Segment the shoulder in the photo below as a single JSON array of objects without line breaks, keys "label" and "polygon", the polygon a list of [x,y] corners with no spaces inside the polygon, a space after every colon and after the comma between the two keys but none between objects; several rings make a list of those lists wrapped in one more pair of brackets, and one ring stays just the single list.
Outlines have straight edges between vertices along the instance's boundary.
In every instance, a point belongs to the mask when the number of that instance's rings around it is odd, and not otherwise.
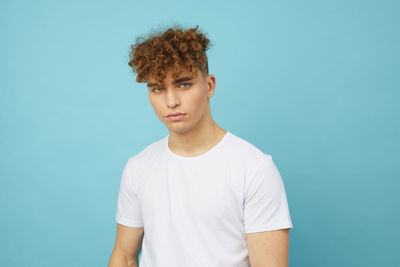
[{"label": "shoulder", "polygon": [[136,154],[128,158],[126,165],[126,167],[131,173],[140,174],[142,169],[146,168],[146,167],[151,165],[155,160],[164,153],[164,147],[165,143],[164,142],[166,137],[163,138],[148,145],[139,152]]},{"label": "shoulder", "polygon": [[246,164],[249,168],[255,167],[266,161],[271,159],[271,155],[263,151],[257,146],[249,141],[248,141],[243,138],[231,133],[230,143],[230,147],[232,155],[234,155],[236,159]]}]

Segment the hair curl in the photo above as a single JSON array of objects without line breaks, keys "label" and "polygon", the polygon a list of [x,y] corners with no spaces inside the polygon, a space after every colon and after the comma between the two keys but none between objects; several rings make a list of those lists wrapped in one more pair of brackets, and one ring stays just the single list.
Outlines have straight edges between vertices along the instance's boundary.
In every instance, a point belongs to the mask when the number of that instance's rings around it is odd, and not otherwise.
[{"label": "hair curl", "polygon": [[198,25],[194,28],[190,28],[186,30],[179,26],[172,27],[161,33],[153,33],[146,37],[138,36],[136,42],[130,46],[131,50],[129,55],[130,59],[128,64],[137,75],[136,82],[146,82],[150,77],[154,77],[157,82],[161,83],[166,77],[167,71],[172,70],[174,78],[177,78],[184,68],[194,76],[196,75],[198,70],[208,75],[208,60],[206,52],[209,48],[210,41],[205,34],[198,31]]}]

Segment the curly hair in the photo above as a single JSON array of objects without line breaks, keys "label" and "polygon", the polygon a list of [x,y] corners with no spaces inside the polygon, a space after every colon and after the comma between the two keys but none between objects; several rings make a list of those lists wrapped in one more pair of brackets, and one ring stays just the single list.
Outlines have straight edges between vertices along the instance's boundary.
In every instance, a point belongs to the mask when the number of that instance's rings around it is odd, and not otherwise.
[{"label": "curly hair", "polygon": [[130,59],[128,64],[132,69],[134,73],[137,73],[136,81],[140,83],[146,82],[150,77],[154,77],[155,80],[160,83],[165,79],[168,71],[172,70],[172,77],[177,78],[184,68],[194,76],[196,75],[198,70],[208,75],[208,60],[206,52],[209,49],[210,41],[206,36],[206,34],[198,31],[198,25],[194,28],[190,28],[186,30],[179,26],[170,27],[166,31],[159,33],[153,33],[146,37],[138,36],[136,42],[130,46],[131,50],[129,55]]}]

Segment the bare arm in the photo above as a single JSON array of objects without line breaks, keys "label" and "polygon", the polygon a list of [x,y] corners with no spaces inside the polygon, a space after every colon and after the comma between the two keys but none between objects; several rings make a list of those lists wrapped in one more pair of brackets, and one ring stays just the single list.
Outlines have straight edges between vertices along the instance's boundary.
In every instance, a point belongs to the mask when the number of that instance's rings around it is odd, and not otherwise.
[{"label": "bare arm", "polygon": [[144,227],[128,227],[117,223],[116,239],[114,248],[111,255],[108,267],[138,267],[138,257],[141,250],[144,231]]},{"label": "bare arm", "polygon": [[280,229],[278,230],[268,231],[252,233],[246,234],[247,243],[249,254],[249,258],[251,267],[288,267],[289,245],[289,229]]}]

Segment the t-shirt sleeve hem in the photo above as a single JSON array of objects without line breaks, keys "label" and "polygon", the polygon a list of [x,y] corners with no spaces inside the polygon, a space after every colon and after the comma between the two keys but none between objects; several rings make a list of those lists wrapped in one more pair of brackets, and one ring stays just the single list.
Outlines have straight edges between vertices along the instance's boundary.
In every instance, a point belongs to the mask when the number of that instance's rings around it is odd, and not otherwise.
[{"label": "t-shirt sleeve hem", "polygon": [[245,232],[246,234],[249,233],[259,232],[276,230],[283,229],[293,229],[293,225],[290,223],[283,223],[285,224],[267,225],[259,225],[245,228]]},{"label": "t-shirt sleeve hem", "polygon": [[130,220],[120,217],[117,216],[115,219],[118,224],[124,225],[130,227],[142,227],[145,225],[142,222],[138,221],[134,221]]}]

